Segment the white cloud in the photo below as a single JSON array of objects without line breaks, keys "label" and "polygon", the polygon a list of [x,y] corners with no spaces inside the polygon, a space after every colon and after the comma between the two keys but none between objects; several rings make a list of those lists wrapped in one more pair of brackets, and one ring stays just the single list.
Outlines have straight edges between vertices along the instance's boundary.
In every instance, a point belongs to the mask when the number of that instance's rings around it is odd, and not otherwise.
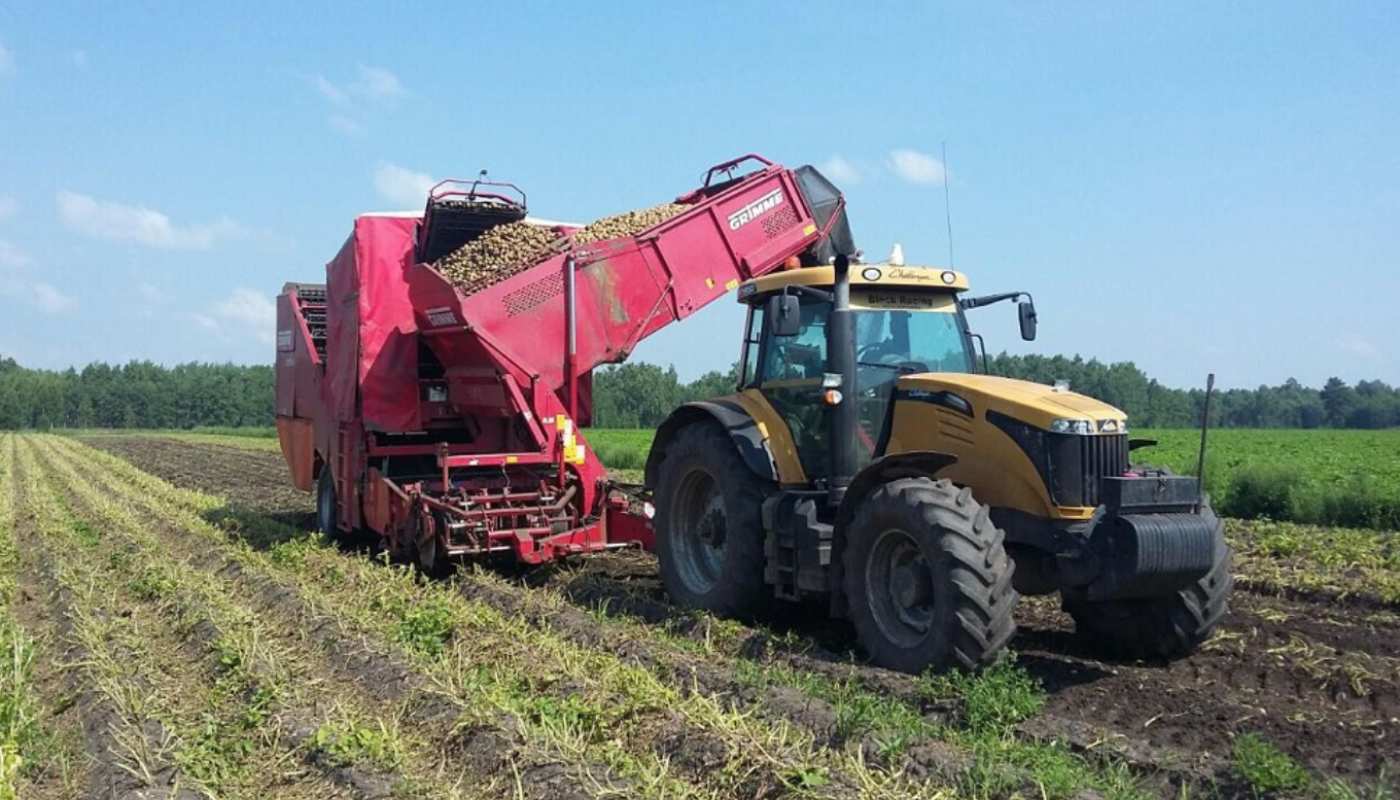
[{"label": "white cloud", "polygon": [[181,226],[174,224],[166,214],[149,208],[96,199],[87,195],[65,190],[57,193],[56,199],[60,219],[70,230],[96,238],[128,242],[161,249],[208,249],[219,241],[247,235],[241,226],[226,217],[214,222]]},{"label": "white cloud", "polygon": [[142,283],[137,286],[137,293],[143,301],[151,305],[162,305],[169,302],[171,298],[168,293],[151,283]]},{"label": "white cloud", "polygon": [[859,183],[862,179],[861,171],[851,162],[839,155],[834,155],[818,166],[819,170],[829,179],[838,185]]},{"label": "white cloud", "polygon": [[1357,357],[1368,359],[1373,359],[1381,355],[1381,350],[1375,343],[1364,337],[1352,334],[1347,334],[1336,340],[1336,346],[1343,351]]},{"label": "white cloud", "polygon": [[362,119],[369,106],[382,106],[405,94],[404,86],[396,74],[383,67],[361,64],[357,68],[357,78],[344,82],[336,82],[321,74],[308,77],[312,85],[332,106],[340,110],[327,119],[331,127],[344,134],[354,136],[363,135],[367,129]]},{"label": "white cloud", "polygon": [[0,267],[17,270],[25,268],[32,264],[32,259],[24,251],[5,240],[0,240]]},{"label": "white cloud", "polygon": [[29,292],[29,268],[33,262],[27,253],[7,241],[0,240],[0,297],[25,297]]},{"label": "white cloud", "polygon": [[321,74],[311,76],[310,80],[315,89],[326,99],[334,105],[348,108],[360,101],[383,102],[400,96],[405,93],[402,83],[396,74],[386,68],[360,64],[357,69],[358,77],[354,80],[344,83],[338,83]]},{"label": "white cloud", "polygon": [[0,44],[0,78],[11,74],[14,70],[14,59],[12,53],[2,44]]},{"label": "white cloud", "polygon": [[428,192],[437,181],[427,174],[414,171],[391,163],[383,162],[376,169],[374,175],[375,187],[382,197],[393,203],[415,209],[422,207],[426,200]]},{"label": "white cloud", "polygon": [[358,65],[359,79],[351,88],[354,93],[376,100],[388,99],[402,95],[404,90],[399,78],[392,72],[382,67],[362,65]]},{"label": "white cloud", "polygon": [[193,322],[201,327],[213,332],[217,332],[221,329],[218,321],[206,314],[195,312],[188,312],[184,315]]},{"label": "white cloud", "polygon": [[349,105],[349,94],[343,89],[332,82],[322,75],[318,74],[311,79],[314,87],[328,100],[337,105]]},{"label": "white cloud", "polygon": [[17,202],[13,197],[6,195],[0,195],[0,220],[6,219],[14,215],[18,207]]},{"label": "white cloud", "polygon": [[34,301],[41,311],[52,314],[61,313],[74,309],[77,305],[77,300],[70,296],[66,295],[50,284],[43,282],[37,282],[31,286]]},{"label": "white cloud", "polygon": [[15,299],[21,302],[31,302],[40,310],[47,313],[59,313],[69,311],[77,306],[77,300],[65,294],[48,282],[32,281],[34,260],[25,252],[7,241],[0,240],[0,296]]},{"label": "white cloud", "polygon": [[890,152],[889,160],[890,167],[898,177],[910,183],[932,185],[942,185],[946,179],[945,165],[937,157],[911,149],[897,149]]},{"label": "white cloud", "polygon": [[272,299],[254,290],[246,288],[236,288],[229,297],[214,306],[214,315],[253,335],[259,341],[270,343],[275,339],[274,332],[276,320],[276,306]]},{"label": "white cloud", "polygon": [[338,114],[333,114],[328,119],[329,125],[336,130],[344,134],[351,136],[362,136],[366,131],[366,127],[361,123],[347,116]]}]

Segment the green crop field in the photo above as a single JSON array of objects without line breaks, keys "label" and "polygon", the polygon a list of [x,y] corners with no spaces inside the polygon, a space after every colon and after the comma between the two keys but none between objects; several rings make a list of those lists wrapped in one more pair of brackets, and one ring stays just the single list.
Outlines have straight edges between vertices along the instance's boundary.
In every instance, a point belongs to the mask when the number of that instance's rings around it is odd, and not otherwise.
[{"label": "green crop field", "polygon": [[[1400,428],[1375,431],[1349,430],[1284,430],[1222,429],[1209,432],[1206,483],[1218,510],[1227,515],[1244,518],[1263,518],[1382,529],[1400,529]],[[1200,432],[1186,429],[1134,431],[1133,437],[1156,439],[1159,445],[1134,451],[1134,463],[1149,463],[1187,473],[1195,473]],[[622,471],[642,468],[654,431],[630,429],[591,429],[585,434],[607,465]]]},{"label": "green crop field", "polygon": [[[1374,431],[1321,429],[1304,430],[1219,429],[1210,431],[1206,483],[1216,509],[1225,515],[1245,519],[1266,519],[1389,530],[1400,529],[1400,428]],[[595,428],[584,431],[587,440],[608,468],[625,481],[640,481],[654,432],[650,429],[617,429]],[[1132,437],[1158,440],[1158,445],[1134,451],[1133,462],[1163,466],[1184,473],[1195,473],[1200,432],[1187,429],[1133,431]],[[272,428],[198,429],[191,431],[83,431],[81,435],[152,435],[197,444],[213,444],[274,452],[279,448]]]},{"label": "green crop field", "polygon": [[[1374,430],[1282,430],[1224,429],[1209,432],[1205,482],[1220,511],[1235,517],[1276,519],[1386,529],[1400,528],[1400,429]],[[1158,439],[1159,445],[1134,452],[1134,461],[1166,466],[1181,472],[1196,472],[1200,432],[1180,429],[1135,431],[1134,437]]]}]

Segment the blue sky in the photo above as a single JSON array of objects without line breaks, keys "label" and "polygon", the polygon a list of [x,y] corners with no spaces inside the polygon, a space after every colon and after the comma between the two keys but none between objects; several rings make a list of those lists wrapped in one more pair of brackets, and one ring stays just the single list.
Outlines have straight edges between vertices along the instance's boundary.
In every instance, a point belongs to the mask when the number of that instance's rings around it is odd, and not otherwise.
[{"label": "blue sky", "polygon": [[[272,298],[285,280],[318,280],[358,211],[418,207],[429,177],[470,176],[483,167],[526,188],[535,215],[580,220],[663,201],[694,186],[706,165],[752,150],[789,164],[822,164],[847,192],[857,244],[875,258],[900,241],[910,262],[947,263],[942,180],[950,180],[956,261],[980,291],[1031,290],[1041,313],[1041,340],[1020,343],[1009,306],[974,312],[989,349],[1131,359],[1169,385],[1195,385],[1212,369],[1226,386],[1376,377],[1400,384],[1395,328],[1400,270],[1400,4],[887,4],[834,3],[616,4],[458,4],[406,11],[374,6],[239,3],[150,5],[27,3],[0,5],[0,352],[44,368],[123,359],[271,361]],[[675,364],[684,378],[727,365],[737,354],[739,307],[726,299],[644,343],[634,358]],[[937,160],[946,139],[950,165]]]}]

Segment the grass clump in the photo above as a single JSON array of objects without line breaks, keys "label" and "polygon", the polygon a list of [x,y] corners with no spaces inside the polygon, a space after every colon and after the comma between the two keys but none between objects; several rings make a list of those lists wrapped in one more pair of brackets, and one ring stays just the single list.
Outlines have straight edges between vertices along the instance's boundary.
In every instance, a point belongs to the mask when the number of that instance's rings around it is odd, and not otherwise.
[{"label": "grass clump", "polygon": [[[962,725],[943,731],[948,739],[973,753],[973,766],[958,784],[964,795],[977,797],[1033,796],[1047,798],[1070,798],[1088,787],[1113,800],[1135,800],[1146,797],[1128,768],[1121,764],[1093,765],[1059,742],[1029,742],[1017,735],[1016,726],[1040,712],[1046,701],[1045,691],[1038,681],[1008,655],[979,673],[952,672],[926,675],[922,678],[922,692],[932,701],[955,699],[962,705]],[[1034,786],[1033,792],[1027,795],[1027,785]]]},{"label": "grass clump", "polygon": [[808,695],[828,702],[836,713],[835,734],[838,739],[849,739],[870,733],[878,743],[882,757],[892,757],[902,753],[915,738],[936,734],[935,726],[925,721],[914,708],[896,698],[866,690],[853,680],[837,680],[779,665],[760,665],[744,659],[736,664],[737,676],[746,683],[761,689],[777,685],[795,688]]},{"label": "grass clump", "polygon": [[1308,772],[1298,763],[1262,737],[1252,733],[1245,733],[1236,738],[1232,753],[1234,768],[1250,786],[1257,796],[1271,796],[1279,793],[1294,792],[1307,788],[1311,782]]},{"label": "grass clump", "polygon": [[35,766],[41,766],[34,757],[44,749],[44,737],[38,723],[39,713],[31,688],[33,656],[33,646],[26,633],[5,618],[0,624],[0,800],[11,800],[19,796],[16,783],[21,771],[33,762]]},{"label": "grass clump", "polygon": [[397,622],[396,640],[410,650],[420,655],[433,659],[443,653],[455,630],[454,609],[439,595],[425,594],[415,597],[407,597],[403,595],[383,595],[376,599],[385,605],[394,607],[385,609]]},{"label": "grass clump", "polygon": [[1229,516],[1245,518],[1263,518],[1279,520],[1295,518],[1294,496],[1299,483],[1299,475],[1296,470],[1272,464],[1243,466],[1234,476],[1233,481],[1219,511]]},{"label": "grass clump", "polygon": [[980,673],[951,672],[924,677],[924,691],[929,697],[938,699],[952,697],[961,698],[964,722],[971,731],[978,734],[1009,732],[1014,726],[1039,712],[1045,703],[1045,694],[1038,682],[1023,668],[1015,664],[1011,658],[1003,658]]},{"label": "grass clump", "polygon": [[340,766],[365,763],[389,770],[397,769],[404,760],[404,746],[397,732],[382,721],[366,724],[342,714],[320,725],[312,737],[308,746],[325,756],[330,762]]},{"label": "grass clump", "polygon": [[19,558],[13,537],[15,512],[12,502],[14,495],[15,436],[7,435],[0,443],[0,800],[14,800],[19,797],[18,783],[21,776],[45,769],[55,746],[50,735],[39,723],[43,714],[33,682],[34,674],[35,644],[31,637],[9,614],[16,589],[16,569]]}]

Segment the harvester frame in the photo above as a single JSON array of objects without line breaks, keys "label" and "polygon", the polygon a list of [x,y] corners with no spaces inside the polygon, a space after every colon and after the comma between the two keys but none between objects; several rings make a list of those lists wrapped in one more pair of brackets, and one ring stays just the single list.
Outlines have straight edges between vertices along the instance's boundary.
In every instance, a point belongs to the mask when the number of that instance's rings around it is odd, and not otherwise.
[{"label": "harvester frame", "polygon": [[[437,572],[452,558],[507,554],[526,564],[629,546],[651,547],[651,528],[634,497],[612,482],[580,429],[591,417],[591,371],[600,364],[624,360],[641,339],[755,278],[815,250],[844,221],[842,196],[813,170],[794,172],[753,153],[710,167],[701,186],[676,199],[689,209],[635,236],[572,246],[573,226],[559,225],[555,256],[467,296],[429,263],[496,223],[526,220],[523,192],[510,184],[446,180],[433,188],[423,215],[362,215],[341,253],[327,267],[327,285],[288,283],[278,301],[277,424],[283,452],[298,488],[317,491],[319,525],[334,537],[365,530],[382,537],[389,550]],[[494,218],[475,226],[483,204]],[[823,208],[812,209],[811,192],[822,193]]]}]

